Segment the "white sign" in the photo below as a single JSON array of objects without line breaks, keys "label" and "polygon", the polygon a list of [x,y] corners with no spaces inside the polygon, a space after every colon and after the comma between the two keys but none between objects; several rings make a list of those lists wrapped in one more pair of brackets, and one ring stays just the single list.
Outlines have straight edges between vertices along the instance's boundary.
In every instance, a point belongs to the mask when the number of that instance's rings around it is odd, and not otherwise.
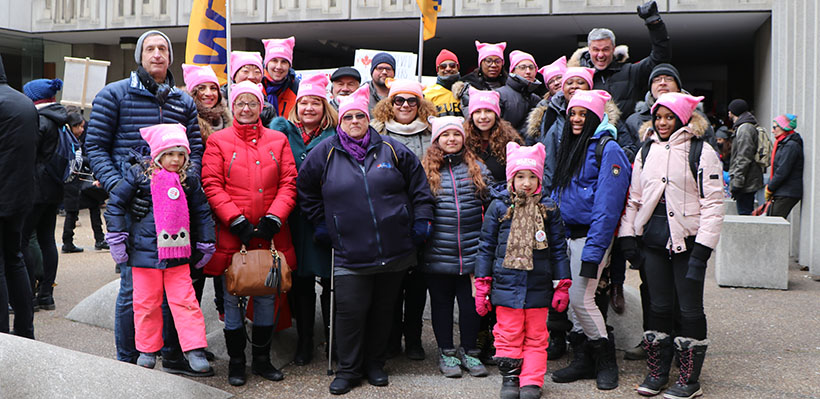
[{"label": "white sign", "polygon": [[358,70],[362,77],[362,83],[369,82],[372,76],[370,70],[373,57],[380,52],[386,52],[394,57],[396,61],[395,79],[404,79],[417,80],[417,55],[413,53],[390,51],[363,49],[357,49],[355,53],[354,68]]},{"label": "white sign", "polygon": [[98,60],[64,57],[65,64],[64,75],[64,84],[62,90],[62,96],[61,103],[64,105],[73,105],[85,108],[90,108],[93,100],[97,94],[106,84],[107,69],[111,62]]}]

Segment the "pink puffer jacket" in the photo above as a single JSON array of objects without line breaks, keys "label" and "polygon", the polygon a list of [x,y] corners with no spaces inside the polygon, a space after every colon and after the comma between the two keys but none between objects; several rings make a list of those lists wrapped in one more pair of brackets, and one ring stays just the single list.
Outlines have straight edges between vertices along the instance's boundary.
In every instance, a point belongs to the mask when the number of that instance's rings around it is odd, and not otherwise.
[{"label": "pink puffer jacket", "polygon": [[641,128],[641,137],[652,140],[651,149],[644,161],[638,153],[634,163],[628,201],[625,212],[621,219],[618,237],[642,236],[643,227],[649,220],[662,195],[666,194],[667,219],[669,224],[671,240],[669,247],[675,254],[686,251],[685,237],[696,236],[696,242],[713,249],[715,248],[719,239],[724,213],[723,203],[722,168],[721,163],[715,151],[708,143],[704,141],[699,167],[702,172],[702,182],[699,182],[697,176],[693,176],[689,164],[690,139],[694,136],[700,136],[706,131],[708,121],[695,112],[688,124],[672,134],[667,142],[661,142],[652,128],[651,121],[646,122]]}]

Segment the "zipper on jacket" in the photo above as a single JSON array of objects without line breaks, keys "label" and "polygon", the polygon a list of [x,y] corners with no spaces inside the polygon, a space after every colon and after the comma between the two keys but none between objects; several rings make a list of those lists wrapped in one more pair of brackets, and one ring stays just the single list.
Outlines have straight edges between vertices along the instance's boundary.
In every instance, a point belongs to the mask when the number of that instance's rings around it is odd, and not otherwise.
[{"label": "zipper on jacket", "polygon": [[337,216],[336,214],[333,214],[334,226],[336,230],[337,236],[339,243],[340,248],[344,251],[344,246],[342,241],[342,237],[339,231],[339,226]]},{"label": "zipper on jacket", "polygon": [[229,167],[227,173],[227,177],[230,178],[231,171],[233,163],[236,158],[236,152],[233,152],[233,153]]},{"label": "zipper on jacket", "polygon": [[700,198],[705,198],[704,194],[703,183],[703,170],[701,167],[698,171],[698,175],[697,177],[699,192]]},{"label": "zipper on jacket", "polygon": [[274,154],[272,150],[269,151],[269,152],[271,156],[273,161],[276,163],[277,169],[279,168],[279,163]]},{"label": "zipper on jacket", "polygon": [[164,119],[163,116],[163,110],[161,104],[159,107],[159,123],[162,124]]},{"label": "zipper on jacket", "polygon": [[457,182],[454,175],[452,168],[452,160],[448,158],[448,167],[450,175],[452,180],[455,203],[457,215],[457,238],[459,257],[459,262],[460,268],[459,275],[463,275],[463,262],[462,245],[460,233],[461,229],[460,226],[460,209],[457,190],[458,189]]},{"label": "zipper on jacket", "polygon": [[369,186],[364,165],[359,165],[361,171],[363,176],[367,198],[371,214],[372,221],[375,229],[378,248],[380,256],[383,256],[383,250],[379,231],[372,200],[369,190]]}]

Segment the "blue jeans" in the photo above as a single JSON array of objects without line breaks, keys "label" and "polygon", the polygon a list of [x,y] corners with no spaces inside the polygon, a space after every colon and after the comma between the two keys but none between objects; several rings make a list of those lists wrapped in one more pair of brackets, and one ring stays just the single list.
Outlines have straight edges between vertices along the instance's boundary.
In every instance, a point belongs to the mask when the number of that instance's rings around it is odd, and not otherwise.
[{"label": "blue jeans", "polygon": [[[239,305],[239,297],[230,294],[226,286],[226,279],[222,278],[224,296],[225,326],[225,330],[234,330],[243,328],[243,320],[245,316]],[[254,326],[270,326],[274,324],[274,315],[275,295],[269,295],[265,296],[253,296],[253,314]]]},{"label": "blue jeans", "polygon": [[734,191],[733,196],[736,201],[738,215],[751,215],[754,210],[755,196],[755,192],[744,193],[738,191]]}]

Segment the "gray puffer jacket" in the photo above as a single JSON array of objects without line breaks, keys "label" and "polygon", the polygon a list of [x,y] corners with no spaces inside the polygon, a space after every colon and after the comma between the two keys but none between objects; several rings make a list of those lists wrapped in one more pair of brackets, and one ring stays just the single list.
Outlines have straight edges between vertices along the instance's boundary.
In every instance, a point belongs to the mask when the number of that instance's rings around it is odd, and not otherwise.
[{"label": "gray puffer jacket", "polygon": [[763,168],[755,162],[755,155],[757,151],[758,135],[756,128],[758,122],[751,113],[745,112],[736,120],[733,126],[735,133],[735,137],[732,144],[731,163],[729,172],[730,178],[730,188],[732,192],[748,193],[755,192],[763,187]]}]

